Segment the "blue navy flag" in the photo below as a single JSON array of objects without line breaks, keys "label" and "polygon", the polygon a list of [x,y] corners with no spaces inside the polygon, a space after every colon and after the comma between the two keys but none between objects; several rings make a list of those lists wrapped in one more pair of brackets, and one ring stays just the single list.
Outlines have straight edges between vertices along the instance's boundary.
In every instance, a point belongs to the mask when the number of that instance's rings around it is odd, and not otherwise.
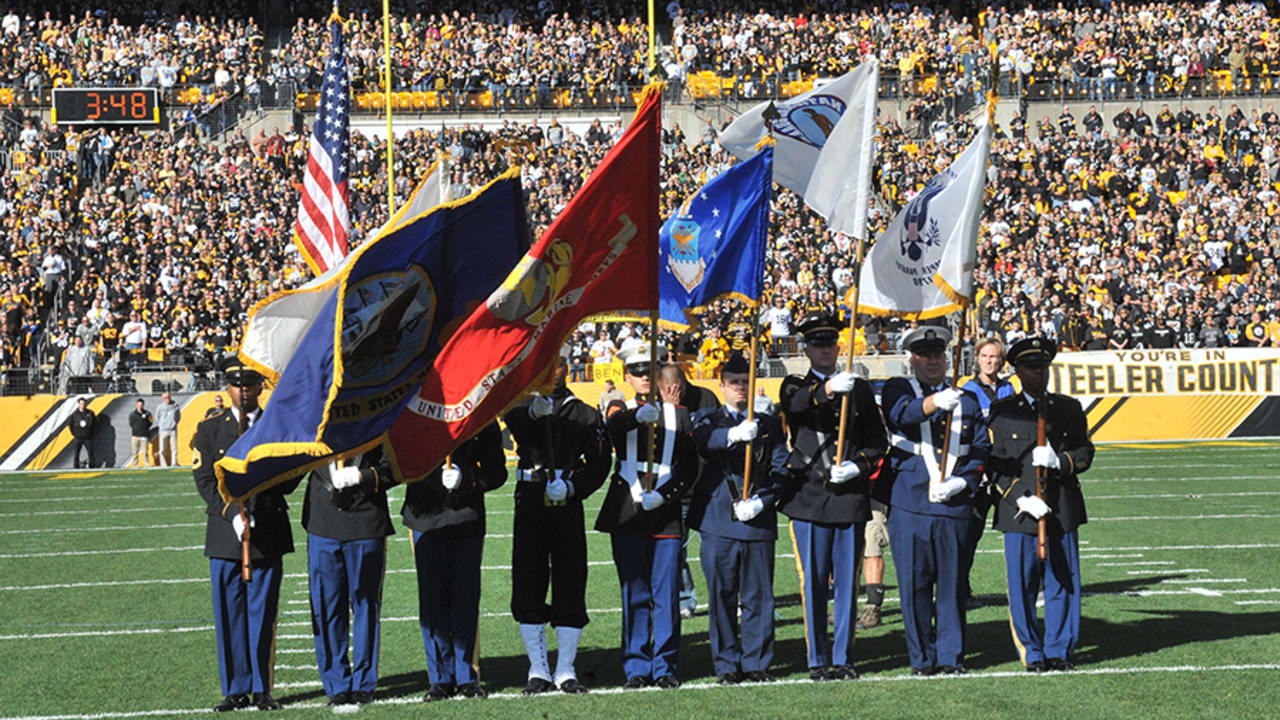
[{"label": "blue navy flag", "polygon": [[692,325],[698,312],[719,297],[731,295],[755,306],[761,293],[766,253],[769,205],[773,164],[773,146],[767,146],[754,156],[717,176],[684,202],[677,213],[666,221],[660,232],[660,321],[684,329]]},{"label": "blue navy flag", "polygon": [[440,349],[466,317],[492,293],[529,249],[529,237],[518,166],[467,198],[437,207],[362,246],[321,286],[303,292],[329,294],[284,369],[261,417],[215,465],[221,494],[233,503],[333,460],[353,457],[375,446],[417,390]]}]

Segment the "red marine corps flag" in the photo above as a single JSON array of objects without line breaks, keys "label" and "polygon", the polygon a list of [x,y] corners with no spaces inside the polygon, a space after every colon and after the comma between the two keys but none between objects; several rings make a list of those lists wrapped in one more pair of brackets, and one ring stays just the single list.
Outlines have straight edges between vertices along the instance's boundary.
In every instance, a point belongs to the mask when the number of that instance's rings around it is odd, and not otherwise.
[{"label": "red marine corps flag", "polygon": [[441,350],[417,394],[390,429],[386,442],[403,479],[420,478],[441,464],[452,449],[485,426],[543,376],[560,351],[563,340],[587,316],[604,312],[655,308],[658,300],[658,186],[660,111],[660,88],[654,84],[647,88],[632,124],[551,226],[489,298],[467,318]]}]

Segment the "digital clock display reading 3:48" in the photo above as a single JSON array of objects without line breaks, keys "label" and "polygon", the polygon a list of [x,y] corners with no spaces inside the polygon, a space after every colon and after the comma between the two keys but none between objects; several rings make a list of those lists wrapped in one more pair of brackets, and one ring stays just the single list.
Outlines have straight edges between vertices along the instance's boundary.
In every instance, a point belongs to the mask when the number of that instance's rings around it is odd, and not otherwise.
[{"label": "digital clock display reading 3:48", "polygon": [[53,121],[58,124],[159,124],[158,91],[153,88],[55,88],[53,92]]}]

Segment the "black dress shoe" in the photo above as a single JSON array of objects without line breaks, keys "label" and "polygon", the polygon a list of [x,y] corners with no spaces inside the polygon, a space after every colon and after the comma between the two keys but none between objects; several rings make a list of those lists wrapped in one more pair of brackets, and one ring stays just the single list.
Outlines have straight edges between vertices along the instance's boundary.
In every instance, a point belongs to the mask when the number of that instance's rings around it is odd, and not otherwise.
[{"label": "black dress shoe", "polygon": [[855,669],[851,666],[845,665],[835,665],[830,670],[831,678],[835,680],[854,680],[858,679],[859,675]]},{"label": "black dress shoe", "polygon": [[559,689],[566,694],[583,694],[588,692],[587,688],[579,682],[578,678],[572,677],[566,679],[559,684]]},{"label": "black dress shoe", "polygon": [[430,686],[423,699],[426,702],[435,702],[450,699],[455,693],[455,686],[451,683],[437,683]]},{"label": "black dress shoe", "polygon": [[741,680],[739,674],[736,672],[729,672],[719,675],[717,678],[716,684],[720,686],[730,686],[739,684]]},{"label": "black dress shoe", "polygon": [[959,675],[966,674],[967,670],[961,665],[944,665],[937,668],[937,674],[950,675]]},{"label": "black dress shoe", "polygon": [[912,676],[933,676],[936,672],[935,667],[929,666],[930,667],[916,668],[912,668]]},{"label": "black dress shoe", "polygon": [[775,681],[775,678],[766,671],[752,671],[747,673],[746,673],[743,679],[745,682],[762,683],[770,683]]},{"label": "black dress shoe", "polygon": [[483,699],[487,697],[487,692],[481,688],[479,684],[475,682],[463,683],[457,687],[457,694],[465,698],[474,699]]},{"label": "black dress shoe", "polygon": [[1044,673],[1047,669],[1045,661],[1038,660],[1027,664],[1026,668],[1027,672],[1034,673]]},{"label": "black dress shoe", "polygon": [[225,697],[218,705],[213,708],[213,712],[221,712],[232,711],[249,707],[251,703],[250,697],[246,694],[234,694]]},{"label": "black dress shoe", "polygon": [[329,698],[328,706],[338,706],[350,704],[352,703],[352,697],[350,692],[346,691],[342,691]]},{"label": "black dress shoe", "polygon": [[823,667],[814,667],[810,669],[809,676],[811,681],[820,682],[828,681],[834,679],[830,669]]},{"label": "black dress shoe", "polygon": [[665,675],[658,678],[654,682],[655,686],[661,689],[677,689],[680,685],[680,681],[672,675]]},{"label": "black dress shoe", "polygon": [[539,694],[555,689],[555,685],[549,680],[539,677],[534,677],[529,679],[522,693],[527,696]]},{"label": "black dress shoe", "polygon": [[351,702],[355,704],[364,705],[372,703],[374,699],[373,693],[369,691],[353,691],[351,694]]},{"label": "black dress shoe", "polygon": [[281,709],[282,706],[269,692],[253,693],[253,703],[259,710],[268,711]]},{"label": "black dress shoe", "polygon": [[642,689],[649,686],[651,684],[649,678],[642,676],[634,676],[627,679],[623,686],[622,686],[624,690],[633,690]]},{"label": "black dress shoe", "polygon": [[1048,671],[1066,672],[1074,670],[1074,664],[1067,660],[1062,658],[1048,658],[1045,662],[1045,666]]}]

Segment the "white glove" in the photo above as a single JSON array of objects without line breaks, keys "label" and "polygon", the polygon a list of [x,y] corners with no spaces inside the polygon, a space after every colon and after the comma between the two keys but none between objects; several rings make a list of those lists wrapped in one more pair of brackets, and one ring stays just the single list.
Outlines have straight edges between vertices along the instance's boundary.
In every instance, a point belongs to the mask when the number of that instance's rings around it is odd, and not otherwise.
[{"label": "white glove", "polygon": [[736,519],[741,522],[747,522],[758,516],[764,510],[764,503],[757,494],[747,500],[735,502],[733,506],[734,514]]},{"label": "white glove", "polygon": [[551,415],[554,411],[554,402],[551,397],[540,396],[533,399],[528,408],[528,412],[531,418],[535,420],[539,420]]},{"label": "white glove", "polygon": [[453,491],[460,485],[461,477],[460,469],[456,466],[451,464],[442,469],[441,476],[441,482],[444,488],[449,491]]},{"label": "white glove", "polygon": [[744,420],[737,425],[729,429],[728,434],[728,441],[730,445],[749,442],[757,438],[758,434],[758,423],[754,420]]},{"label": "white glove", "polygon": [[646,404],[639,407],[636,412],[636,418],[637,422],[645,424],[657,423],[661,416],[659,409],[655,404]]},{"label": "white glove", "polygon": [[858,477],[861,473],[859,466],[854,462],[846,460],[839,465],[832,466],[830,473],[830,482],[834,484],[841,484]]},{"label": "white glove", "polygon": [[[238,541],[243,541],[245,526],[244,521],[241,515],[238,513],[232,516],[232,524]],[[250,528],[256,527],[256,520],[250,515],[249,524]]]},{"label": "white glove", "polygon": [[944,411],[949,412],[955,409],[960,403],[962,394],[960,390],[953,388],[947,388],[932,395],[934,403],[938,408]]},{"label": "white glove", "polygon": [[1050,508],[1045,502],[1035,495],[1027,495],[1017,499],[1016,503],[1020,512],[1025,513],[1034,519],[1038,520],[1051,512]]},{"label": "white glove", "polygon": [[945,502],[967,488],[967,484],[963,478],[951,476],[939,484],[936,490],[931,490],[929,494],[929,501],[935,503]]},{"label": "white glove", "polygon": [[651,511],[659,507],[664,504],[665,500],[661,494],[655,491],[647,491],[642,494],[641,502],[642,508],[646,511]]},{"label": "white glove", "polygon": [[850,393],[853,389],[855,384],[856,374],[849,372],[840,372],[828,378],[827,385],[831,393],[841,394]]},{"label": "white glove", "polygon": [[1060,460],[1057,453],[1052,447],[1046,445],[1044,446],[1036,446],[1032,451],[1032,462],[1034,467],[1043,467],[1052,470],[1058,470],[1061,466]]},{"label": "white glove", "polygon": [[359,467],[352,466],[340,467],[336,462],[330,464],[329,468],[332,484],[335,489],[340,490],[358,485],[361,479],[361,472]]},{"label": "white glove", "polygon": [[643,500],[643,496],[645,492],[642,485],[638,482],[630,485],[630,490],[633,501],[637,504],[641,504]]},{"label": "white glove", "polygon": [[566,482],[558,476],[558,472],[556,479],[547,484],[545,491],[546,498],[553,502],[560,502],[566,499],[568,495],[568,486]]}]

